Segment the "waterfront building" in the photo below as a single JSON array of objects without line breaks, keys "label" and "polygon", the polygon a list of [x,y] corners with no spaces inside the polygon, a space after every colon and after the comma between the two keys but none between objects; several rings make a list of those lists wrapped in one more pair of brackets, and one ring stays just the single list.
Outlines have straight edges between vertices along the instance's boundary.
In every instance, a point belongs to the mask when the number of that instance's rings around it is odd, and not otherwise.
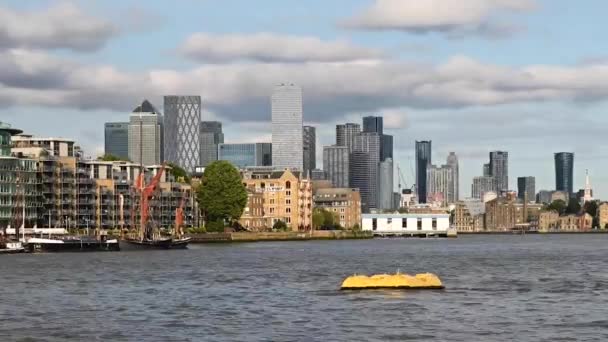
[{"label": "waterfront building", "polygon": [[427,202],[428,185],[427,176],[427,172],[428,168],[432,165],[432,141],[415,141],[416,165],[416,185],[418,201],[423,204]]},{"label": "waterfront building", "polygon": [[509,190],[508,173],[508,152],[502,151],[494,151],[489,153],[490,160],[489,167],[490,175],[495,178],[496,186],[496,191],[499,196],[502,196],[503,193]]},{"label": "waterfront building", "polygon": [[163,131],[163,118],[159,111],[147,100],[144,100],[140,106],[136,107],[130,115],[129,132],[129,160],[137,164],[152,165],[161,164],[164,160],[164,153],[163,148],[164,144]]},{"label": "waterfront building", "polygon": [[[351,169],[349,174],[353,176],[351,187],[359,188],[361,193],[362,201],[366,206],[365,209],[378,208],[379,165],[380,159],[380,135],[376,133],[361,133],[355,137],[351,164],[355,166],[357,170]],[[361,161],[355,159],[355,152],[365,153]],[[355,175],[360,172],[366,174],[356,178]],[[359,180],[366,180],[367,182],[358,183]]]},{"label": "waterfront building", "polygon": [[361,125],[354,123],[347,123],[345,124],[340,124],[336,126],[336,146],[344,146],[348,147],[349,153],[353,151],[354,143],[354,138],[361,133]]},{"label": "waterfront building", "polygon": [[574,157],[574,153],[564,152],[554,153],[555,169],[555,179],[556,183],[555,190],[567,193],[569,197],[573,192],[573,185]]},{"label": "waterfront building", "polygon": [[200,165],[200,133],[201,111],[201,96],[173,96],[164,96],[164,139],[171,143],[164,144],[164,156],[166,161],[174,163],[188,172],[194,172],[195,167]]},{"label": "waterfront building", "polygon": [[272,124],[273,166],[279,169],[288,168],[292,168],[303,171],[303,122],[302,89],[294,84],[282,84],[275,87],[271,98],[272,116]]},{"label": "waterfront building", "polygon": [[451,190],[450,195],[448,199],[448,203],[454,203],[459,200],[460,196],[459,189],[459,163],[458,158],[455,152],[450,152],[447,158],[446,165],[451,168],[453,173],[452,182],[450,185]]},{"label": "waterfront building", "polygon": [[537,193],[536,198],[536,202],[540,204],[547,204],[551,202],[552,192],[553,191],[545,190],[541,190]]},{"label": "waterfront building", "polygon": [[129,126],[129,122],[108,122],[104,124],[104,138],[105,142],[104,147],[104,153],[116,156],[124,160],[128,160],[129,156],[128,145]]},{"label": "waterfront building", "polygon": [[200,160],[200,166],[205,167],[213,162],[218,160],[218,145],[224,143],[224,135],[222,131],[222,123],[217,121],[202,121],[200,124],[200,149],[201,153]]},{"label": "waterfront building", "polygon": [[344,228],[351,229],[357,226],[360,226],[361,218],[361,200],[359,190],[351,188],[324,188],[315,190],[313,199],[315,208],[322,208],[334,213],[339,220],[340,226]]},{"label": "waterfront building", "polygon": [[327,175],[325,171],[320,169],[314,169],[313,171],[312,169],[310,176],[311,180],[315,181],[322,180],[327,180]]},{"label": "waterfront building", "polygon": [[515,200],[500,197],[485,203],[485,229],[491,231],[505,231],[513,229],[519,223],[523,223],[521,218],[517,212]]},{"label": "waterfront building", "polygon": [[313,170],[316,169],[316,128],[312,126],[303,126],[303,152],[304,174],[307,175]]},{"label": "waterfront building", "polygon": [[526,177],[518,177],[518,198],[522,201],[533,202],[536,198],[535,181],[535,177],[530,176]]},{"label": "waterfront building", "polygon": [[239,220],[239,224],[249,231],[262,231],[267,228],[266,221],[264,217],[264,196],[262,191],[251,188],[247,188],[247,197],[248,195],[247,203],[241,216]]},{"label": "waterfront building", "polygon": [[447,165],[443,165],[439,167],[432,165],[427,169],[427,203],[435,202],[442,206],[449,204],[454,203],[453,185],[454,181],[454,169]]},{"label": "waterfront building", "polygon": [[456,202],[454,212],[454,226],[458,232],[477,232],[485,230],[484,223],[485,203],[477,199],[467,199],[465,200]]},{"label": "waterfront building", "polygon": [[391,158],[387,158],[379,163],[379,173],[378,177],[379,181],[378,192],[378,209],[387,210],[392,210],[397,208],[394,206],[394,202],[393,171],[393,162]]},{"label": "waterfront building", "polygon": [[371,232],[375,235],[384,235],[388,236],[395,235],[423,235],[427,234],[442,235],[447,235],[450,225],[450,215],[446,214],[362,214],[362,230]]},{"label": "waterfront building", "polygon": [[230,161],[236,168],[243,168],[255,166],[272,166],[272,149],[273,147],[271,143],[245,143],[241,144],[218,144],[218,160]]},{"label": "waterfront building", "polygon": [[542,232],[554,231],[554,230],[558,229],[559,215],[558,211],[543,211],[540,213],[538,226],[538,230]]},{"label": "waterfront building", "polygon": [[246,187],[254,191],[262,193],[264,204],[263,217],[266,228],[272,228],[277,221],[283,221],[293,231],[306,231],[312,229],[312,181],[303,177],[300,171],[282,170],[274,170],[270,168],[257,167],[259,168],[248,168],[241,171],[243,182]]},{"label": "waterfront building", "polygon": [[403,189],[400,198],[399,208],[409,208],[417,204],[417,200],[415,192],[414,192],[410,189]]},{"label": "waterfront building", "polygon": [[608,229],[608,203],[604,202],[600,204],[598,208],[599,226],[600,229]]},{"label": "waterfront building", "polygon": [[477,199],[483,199],[485,194],[491,192],[496,193],[496,183],[494,177],[479,176],[473,178],[473,182],[472,186],[471,197]]}]

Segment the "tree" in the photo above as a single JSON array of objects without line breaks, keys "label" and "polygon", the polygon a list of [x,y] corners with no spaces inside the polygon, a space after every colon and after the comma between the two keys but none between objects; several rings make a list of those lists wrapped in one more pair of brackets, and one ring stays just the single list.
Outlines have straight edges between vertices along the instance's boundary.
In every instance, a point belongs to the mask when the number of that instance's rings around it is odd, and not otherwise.
[{"label": "tree", "polygon": [[546,210],[553,210],[557,211],[559,215],[563,215],[566,211],[566,207],[567,207],[566,203],[562,200],[556,200],[546,206]]},{"label": "tree", "polygon": [[218,221],[231,223],[240,218],[247,203],[247,192],[241,180],[240,174],[232,164],[226,161],[217,161],[212,163],[206,168],[202,177],[201,183],[197,190],[197,200],[204,216],[207,221]]},{"label": "tree", "polygon": [[323,209],[321,208],[315,208],[313,212],[312,219],[313,226],[315,229],[319,229],[323,227],[324,223],[324,218]]},{"label": "tree", "polygon": [[182,168],[178,165],[174,163],[167,163],[167,167],[168,165],[170,167],[169,172],[175,179],[177,182],[184,183],[190,183],[190,178],[188,173]]},{"label": "tree", "polygon": [[566,214],[576,214],[580,213],[581,209],[581,206],[578,200],[574,198],[571,198],[569,201],[565,211],[566,211]]},{"label": "tree", "polygon": [[333,212],[323,209],[322,210],[323,215],[324,219],[324,222],[322,226],[325,229],[334,229],[335,227],[335,216]]},{"label": "tree", "polygon": [[284,221],[280,220],[278,220],[274,223],[273,228],[275,230],[285,231],[288,229],[287,225]]},{"label": "tree", "polygon": [[122,158],[118,156],[111,154],[105,154],[99,157],[98,156],[98,160],[103,161],[128,161],[128,159]]},{"label": "tree", "polygon": [[587,201],[586,203],[585,201],[584,208],[583,206],[584,211],[590,215],[595,218],[597,216],[598,206],[597,202],[593,201]]}]

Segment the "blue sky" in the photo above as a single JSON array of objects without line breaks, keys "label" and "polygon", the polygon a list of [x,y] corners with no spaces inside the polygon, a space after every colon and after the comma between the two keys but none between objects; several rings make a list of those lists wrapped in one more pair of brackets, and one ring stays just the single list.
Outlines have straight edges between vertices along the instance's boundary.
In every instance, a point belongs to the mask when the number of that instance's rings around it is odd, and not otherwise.
[{"label": "blue sky", "polygon": [[0,3],[0,119],[37,135],[74,137],[91,156],[101,152],[103,144],[103,121],[126,120],[129,112],[145,97],[160,107],[163,94],[200,94],[205,104],[204,118],[224,121],[227,141],[270,141],[270,91],[275,83],[295,81],[304,87],[305,121],[318,126],[319,146],[333,143],[334,125],[372,114],[384,115],[390,133],[395,135],[396,159],[411,182],[410,167],[415,139],[433,139],[434,162],[442,163],[450,150],[461,156],[461,193],[469,195],[471,178],[479,174],[490,150],[500,149],[510,151],[510,186],[516,188],[516,176],[537,176],[537,190],[554,188],[553,151],[575,151],[575,186],[582,187],[585,169],[589,168],[596,195],[608,197],[608,177],[601,171],[608,167],[606,142],[608,82],[608,49],[601,42],[608,26],[602,16],[608,9],[606,1],[526,0],[340,0],[277,1],[273,0],[90,1],[10,0]]}]

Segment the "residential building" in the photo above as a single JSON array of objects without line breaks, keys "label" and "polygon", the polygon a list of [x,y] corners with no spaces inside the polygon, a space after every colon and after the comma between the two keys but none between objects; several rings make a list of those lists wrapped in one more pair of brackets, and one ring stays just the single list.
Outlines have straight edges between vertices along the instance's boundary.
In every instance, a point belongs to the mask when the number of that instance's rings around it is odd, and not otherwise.
[{"label": "residential building", "polygon": [[552,191],[546,190],[540,190],[536,196],[536,202],[542,204],[546,204],[551,203]]},{"label": "residential building", "polygon": [[453,170],[453,181],[450,185],[452,197],[448,198],[448,203],[454,203],[459,200],[460,196],[459,189],[459,163],[458,158],[455,152],[449,152],[447,159],[446,165]]},{"label": "residential building", "polygon": [[604,202],[600,204],[598,208],[599,226],[600,229],[608,229],[608,202]]},{"label": "residential building", "polygon": [[201,98],[200,96],[164,96],[164,139],[171,143],[164,144],[164,156],[166,161],[174,163],[188,172],[194,172],[195,167],[200,165],[200,158],[201,154],[200,147]]},{"label": "residential building", "polygon": [[323,170],[317,169],[313,169],[310,174],[310,179],[314,181],[317,180],[327,180],[327,176],[325,171]]},{"label": "residential building", "polygon": [[558,229],[559,217],[559,213],[556,211],[541,211],[539,218],[538,230],[542,232],[553,231]]},{"label": "residential building", "polygon": [[353,151],[350,155],[349,170],[349,181],[350,187],[360,189],[362,208],[363,212],[369,212],[370,208],[370,188],[369,188],[372,177],[369,169],[372,162],[370,159],[370,153],[357,151]]},{"label": "residential building", "polygon": [[200,166],[205,167],[218,159],[218,145],[224,143],[224,135],[222,131],[222,123],[217,121],[202,121],[200,124],[200,149],[201,153],[200,160]]},{"label": "residential building", "polygon": [[454,226],[458,232],[477,232],[485,230],[484,223],[485,205],[481,200],[473,199],[468,199],[466,200],[456,202],[454,212]]},{"label": "residential building", "polygon": [[137,164],[152,165],[158,165],[164,161],[164,153],[163,148],[164,144],[163,131],[163,117],[153,105],[148,100],[144,100],[141,105],[134,109],[130,116],[129,131],[129,160]]},{"label": "residential building", "polygon": [[555,176],[556,184],[555,189],[558,191],[562,191],[566,193],[570,196],[573,192],[573,182],[574,174],[573,176],[574,166],[574,153],[564,152],[554,153],[555,169]]},{"label": "residential building", "polygon": [[316,169],[316,128],[312,126],[303,126],[303,153],[304,173],[305,175],[309,174],[312,170]]},{"label": "residential building", "polygon": [[351,188],[327,188],[315,190],[313,199],[315,208],[322,208],[334,213],[339,220],[340,225],[345,228],[350,229],[360,225],[361,219],[361,200],[359,190]]},{"label": "residential building", "polygon": [[271,143],[254,143],[232,144],[223,144],[218,144],[218,160],[230,161],[236,168],[243,168],[255,166],[272,166],[272,152],[273,147]]},{"label": "residential building", "polygon": [[535,181],[535,177],[529,176],[527,177],[518,177],[518,198],[523,201],[530,202],[535,201],[536,197]]},{"label": "residential building", "polygon": [[393,172],[393,162],[391,158],[387,158],[379,163],[379,173],[378,177],[379,181],[378,192],[378,209],[388,210],[397,209],[394,205],[394,201]]},{"label": "residential building", "polygon": [[432,141],[416,141],[415,145],[416,161],[416,186],[418,199],[419,203],[426,203],[427,201],[428,186],[427,183],[427,170],[432,164]]},{"label": "residential building", "polygon": [[380,161],[384,161],[388,158],[393,158],[393,136],[384,134],[383,127],[383,117],[375,116],[368,116],[363,118],[363,132],[368,133],[378,133],[380,136]]},{"label": "residential building", "polygon": [[267,222],[264,213],[264,196],[261,190],[253,188],[248,188],[247,193],[248,199],[242,215],[238,223],[247,230],[250,231],[261,231],[268,230]]},{"label": "residential building", "polygon": [[496,191],[499,196],[502,196],[503,193],[509,190],[508,173],[508,152],[502,151],[494,151],[489,153],[490,160],[489,167],[490,175],[495,178],[496,186]]},{"label": "residential building", "polygon": [[[351,169],[349,173],[354,176],[351,182],[351,187],[359,188],[361,193],[362,201],[368,208],[378,208],[379,180],[380,144],[380,135],[377,133],[362,133],[355,137],[351,165],[355,162],[358,162],[355,165],[358,170]],[[360,160],[355,160],[355,152],[361,152],[367,155]],[[368,174],[364,176],[355,178],[354,175],[359,171]],[[366,183],[358,183],[362,179],[368,180]]]},{"label": "residential building", "polygon": [[482,173],[484,177],[491,177],[490,165],[491,164],[487,163],[483,165],[483,173]]},{"label": "residential building", "polygon": [[312,229],[312,181],[303,177],[300,171],[281,170],[273,170],[273,168],[248,168],[242,171],[243,182],[246,187],[254,191],[262,193],[264,202],[263,217],[265,222],[265,226],[271,228],[279,220],[285,222],[290,229],[294,231],[306,231]]},{"label": "residential building", "polygon": [[444,206],[455,202],[454,189],[454,169],[448,165],[437,166],[431,165],[427,170],[427,203],[439,203]]},{"label": "residential building", "polygon": [[361,125],[354,123],[348,123],[344,124],[336,125],[336,146],[344,146],[348,147],[349,152],[353,152],[354,141],[354,137],[361,133]]},{"label": "residential building", "polygon": [[302,89],[298,86],[291,84],[282,84],[275,87],[271,98],[272,116],[272,124],[273,166],[279,169],[292,168],[303,171],[303,118],[302,95]]},{"label": "residential building", "polygon": [[485,194],[491,192],[496,192],[496,182],[494,178],[495,177],[479,176],[473,178],[471,197],[477,199],[483,199]]},{"label": "residential building", "polygon": [[107,122],[104,126],[104,138],[105,142],[104,147],[104,153],[116,156],[124,160],[128,160],[129,156],[128,144],[129,142],[129,122]]},{"label": "residential building", "polygon": [[485,229],[491,231],[507,231],[515,228],[516,224],[521,223],[521,218],[518,214],[514,200],[502,197],[486,202],[485,205]]}]

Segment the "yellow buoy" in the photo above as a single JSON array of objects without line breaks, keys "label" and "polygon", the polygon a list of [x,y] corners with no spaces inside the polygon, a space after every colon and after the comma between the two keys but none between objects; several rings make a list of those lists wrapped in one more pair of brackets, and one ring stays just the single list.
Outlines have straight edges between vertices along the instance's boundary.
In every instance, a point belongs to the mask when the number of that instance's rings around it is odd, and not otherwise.
[{"label": "yellow buoy", "polygon": [[341,288],[342,290],[363,289],[443,289],[444,287],[440,279],[434,274],[428,273],[412,275],[398,273],[393,275],[383,274],[369,276],[361,275],[354,275],[346,278],[343,282]]}]

